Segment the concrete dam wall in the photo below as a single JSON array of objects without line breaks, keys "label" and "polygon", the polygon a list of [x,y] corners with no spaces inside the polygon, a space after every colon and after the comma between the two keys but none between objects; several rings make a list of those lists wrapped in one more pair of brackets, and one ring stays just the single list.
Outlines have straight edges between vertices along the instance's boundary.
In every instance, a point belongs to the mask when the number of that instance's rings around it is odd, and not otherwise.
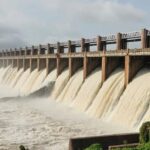
[{"label": "concrete dam wall", "polygon": [[[93,38],[95,39],[85,39],[83,38],[79,41],[70,41],[61,43],[35,46],[17,49],[3,50],[5,51],[0,52],[0,84],[6,85],[13,89],[17,95],[14,96],[25,96],[30,94],[49,84],[54,83],[49,92],[49,98],[62,103],[64,103],[73,108],[83,112],[92,117],[97,117],[109,122],[115,122],[124,126],[137,127],[144,121],[150,119],[150,106],[149,108],[150,100],[150,96],[149,91],[150,87],[149,83],[150,79],[150,33],[147,29],[142,29],[141,32],[136,32],[123,34],[119,33],[115,35]],[[137,41],[141,43],[140,49],[128,49],[128,42],[134,42]],[[115,44],[116,48],[115,50],[107,50],[107,45]]]}]

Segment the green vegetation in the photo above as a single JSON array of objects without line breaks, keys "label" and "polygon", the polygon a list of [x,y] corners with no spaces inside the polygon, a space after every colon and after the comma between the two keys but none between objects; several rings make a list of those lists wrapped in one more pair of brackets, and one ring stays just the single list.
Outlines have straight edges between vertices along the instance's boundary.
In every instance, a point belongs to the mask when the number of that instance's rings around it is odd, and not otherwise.
[{"label": "green vegetation", "polygon": [[112,150],[138,150],[135,148],[115,148]]},{"label": "green vegetation", "polygon": [[150,142],[142,144],[141,144],[138,146],[134,148],[115,148],[112,150],[150,150]]},{"label": "green vegetation", "polygon": [[137,147],[137,150],[150,150],[150,142],[142,144]]},{"label": "green vegetation", "polygon": [[86,150],[103,150],[101,144],[93,144],[88,147],[89,148],[83,149]]},{"label": "green vegetation", "polygon": [[140,143],[145,143],[150,142],[150,122],[146,122],[144,123],[143,123],[140,129]]}]

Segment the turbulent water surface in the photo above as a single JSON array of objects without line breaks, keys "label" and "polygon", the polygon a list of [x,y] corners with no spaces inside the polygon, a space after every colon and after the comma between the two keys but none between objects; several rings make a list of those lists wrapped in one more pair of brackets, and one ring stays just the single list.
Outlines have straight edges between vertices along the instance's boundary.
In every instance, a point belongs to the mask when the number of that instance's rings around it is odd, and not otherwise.
[{"label": "turbulent water surface", "polygon": [[0,100],[0,149],[9,150],[16,150],[21,143],[32,150],[68,150],[68,144],[70,137],[81,136],[98,135],[106,133],[119,132],[125,132],[124,128],[118,131],[117,126],[108,125],[97,120],[90,119],[84,114],[79,113],[75,112],[70,108],[66,108],[66,106],[59,105],[59,104],[53,101],[49,101],[49,99],[11,99],[7,100]]},{"label": "turbulent water surface", "polygon": [[[124,90],[124,74],[123,69],[117,68],[104,83],[102,86],[101,82],[101,69],[96,69],[89,75],[87,79],[83,80],[83,68],[79,69],[69,80],[69,70],[67,67],[57,78],[56,76],[57,70],[55,69],[50,72],[48,76],[46,76],[46,69],[38,71],[37,68],[30,73],[30,68],[23,72],[23,69],[18,70],[10,66],[4,68],[0,68],[0,149],[7,150],[16,150],[21,144],[26,146],[31,150],[64,150],[68,149],[69,137],[88,136],[115,133],[137,131],[143,121],[150,120],[150,86],[149,82],[150,78],[150,68],[145,68],[141,69],[129,85]],[[45,99],[44,96],[48,96]]]}]

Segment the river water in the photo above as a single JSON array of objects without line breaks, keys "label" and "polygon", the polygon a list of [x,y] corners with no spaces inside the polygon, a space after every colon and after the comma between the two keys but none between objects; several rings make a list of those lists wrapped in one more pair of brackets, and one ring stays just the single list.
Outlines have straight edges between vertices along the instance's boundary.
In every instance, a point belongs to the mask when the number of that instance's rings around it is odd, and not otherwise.
[{"label": "river water", "polygon": [[27,147],[31,150],[64,150],[68,149],[69,137],[89,136],[105,134],[130,131],[127,129],[103,122],[97,119],[92,119],[88,117],[84,113],[80,113],[73,110],[73,109],[57,103],[48,99],[42,99],[44,98],[39,99],[35,98],[31,99],[19,99],[21,98],[15,99],[12,98],[8,99],[1,99],[0,102],[0,150],[17,150],[21,144]]}]

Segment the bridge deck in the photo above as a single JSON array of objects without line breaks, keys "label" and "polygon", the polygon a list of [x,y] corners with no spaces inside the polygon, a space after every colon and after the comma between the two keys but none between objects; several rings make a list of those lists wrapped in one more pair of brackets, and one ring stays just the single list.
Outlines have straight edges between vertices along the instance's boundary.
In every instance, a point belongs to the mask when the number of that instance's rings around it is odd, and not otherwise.
[{"label": "bridge deck", "polygon": [[86,52],[70,53],[64,53],[56,54],[58,53],[48,54],[44,54],[30,55],[26,55],[10,56],[1,56],[0,59],[35,59],[56,58],[58,57],[63,58],[70,58],[68,57],[75,58],[83,58],[84,56],[89,57],[100,57],[104,56],[109,57],[122,57],[126,55],[135,56],[150,56],[150,48],[145,48],[147,49],[139,49],[125,50],[111,51],[107,51],[91,52]]}]

